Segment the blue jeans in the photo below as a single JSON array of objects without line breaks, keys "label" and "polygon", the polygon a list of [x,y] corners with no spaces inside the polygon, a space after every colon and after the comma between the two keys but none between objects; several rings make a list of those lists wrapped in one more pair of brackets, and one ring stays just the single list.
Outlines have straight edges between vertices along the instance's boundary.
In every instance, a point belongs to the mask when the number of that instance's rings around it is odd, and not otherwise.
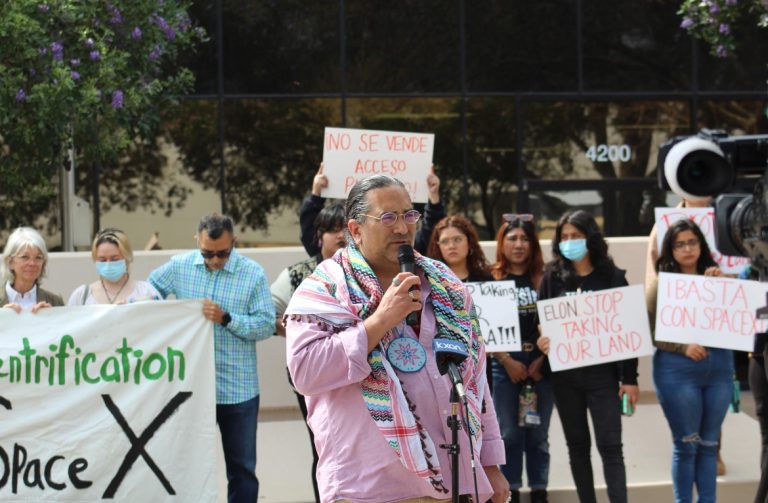
[{"label": "blue jeans", "polygon": [[258,499],[259,483],[255,473],[256,465],[256,437],[259,402],[259,395],[252,399],[238,404],[216,404],[216,416],[222,438],[228,483],[228,503],[255,503]]},{"label": "blue jeans", "polygon": [[716,502],[717,443],[733,392],[732,382],[734,369],[732,351],[708,347],[709,356],[702,361],[696,362],[681,354],[658,350],[654,354],[653,375],[658,397],[670,427],[674,442],[672,468],[675,501],[679,503],[692,502],[694,484],[696,485],[699,503]]},{"label": "blue jeans", "polygon": [[581,503],[593,503],[597,502],[591,459],[591,440],[587,416],[587,410],[592,418],[596,445],[602,460],[604,477],[606,482],[608,498],[611,503],[627,503],[626,473],[623,456],[618,374],[615,363],[608,363],[556,372],[552,374],[553,393],[567,443],[571,470],[579,498]]},{"label": "blue jeans", "polygon": [[[505,449],[506,464],[501,467],[511,489],[518,489],[522,487],[523,458],[525,453],[525,464],[528,484],[531,489],[547,489],[550,458],[549,452],[548,431],[553,408],[552,388],[549,379],[545,378],[534,384],[538,399],[538,410],[542,424],[534,428],[518,427],[519,394],[524,383],[513,383],[502,365],[494,359],[492,363],[493,387],[493,399]],[[530,364],[530,353],[524,352],[509,353],[515,359],[526,365]]]}]

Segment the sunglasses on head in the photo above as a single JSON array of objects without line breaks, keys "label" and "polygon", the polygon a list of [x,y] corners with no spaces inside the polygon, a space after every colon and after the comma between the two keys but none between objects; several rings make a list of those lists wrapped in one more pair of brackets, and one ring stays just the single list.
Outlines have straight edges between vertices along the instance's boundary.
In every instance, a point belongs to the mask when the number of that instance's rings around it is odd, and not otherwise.
[{"label": "sunglasses on head", "polygon": [[522,214],[506,213],[502,215],[503,220],[511,224],[518,222],[533,222],[534,218],[534,214]]},{"label": "sunglasses on head", "polygon": [[209,259],[218,258],[224,259],[227,258],[231,255],[232,249],[231,247],[229,250],[216,251],[216,252],[211,251],[199,250],[204,259],[211,260]]}]

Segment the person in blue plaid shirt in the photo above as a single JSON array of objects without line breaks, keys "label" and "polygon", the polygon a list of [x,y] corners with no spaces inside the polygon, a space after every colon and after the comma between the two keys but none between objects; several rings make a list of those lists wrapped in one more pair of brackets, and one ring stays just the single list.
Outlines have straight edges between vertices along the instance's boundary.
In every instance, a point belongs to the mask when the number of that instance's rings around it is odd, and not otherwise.
[{"label": "person in blue plaid shirt", "polygon": [[178,299],[204,299],[203,315],[214,323],[214,335],[217,403],[216,416],[221,433],[228,480],[228,502],[257,502],[259,485],[255,472],[256,462],[256,435],[259,401],[256,342],[267,338],[275,332],[275,313],[266,276],[262,267],[254,261],[237,253],[232,220],[224,215],[213,214],[202,218],[199,224],[197,238],[199,249],[175,256],[167,263],[152,272],[147,280],[165,297],[172,294]]}]

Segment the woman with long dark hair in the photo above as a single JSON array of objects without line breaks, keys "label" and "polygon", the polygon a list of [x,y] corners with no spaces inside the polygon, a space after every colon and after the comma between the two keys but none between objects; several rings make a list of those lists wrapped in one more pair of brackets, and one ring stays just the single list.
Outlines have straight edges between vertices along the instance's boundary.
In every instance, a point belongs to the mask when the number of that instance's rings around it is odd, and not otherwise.
[{"label": "woman with long dark hair", "polygon": [[[719,435],[732,397],[733,355],[731,350],[705,347],[697,344],[678,344],[653,340],[657,349],[653,358],[653,376],[659,401],[669,424],[674,441],[672,465],[672,473],[675,501],[680,503],[693,501],[693,486],[696,485],[699,503],[716,502],[717,448]],[[702,232],[694,222],[688,219],[681,219],[670,226],[664,237],[660,254],[655,266],[657,272],[715,276],[720,276],[721,272],[714,261]],[[655,322],[658,282],[654,281],[646,293],[651,323]]]},{"label": "woman with long dark hair", "polygon": [[[626,473],[622,449],[620,403],[625,393],[634,407],[638,397],[637,374],[637,358],[628,360],[601,364],[555,372],[551,377],[554,397],[568,446],[570,465],[579,498],[582,503],[595,503],[596,499],[590,455],[591,441],[587,417],[588,410],[593,423],[595,439],[602,461],[608,496],[611,503],[623,503],[627,501]],[[592,215],[581,209],[563,215],[558,222],[552,244],[553,260],[546,266],[539,292],[540,300],[626,286],[625,271],[617,268],[608,253],[608,246],[597,223]],[[538,339],[539,348],[546,354],[549,350],[549,338],[543,336]]]},{"label": "woman with long dark hair", "polygon": [[[493,398],[505,447],[506,463],[501,469],[510,485],[512,503],[519,503],[524,457],[528,484],[531,490],[530,502],[535,503],[546,503],[550,455],[548,441],[548,430],[553,407],[552,389],[550,379],[542,370],[544,356],[536,346],[538,335],[536,316],[537,291],[543,275],[543,255],[534,223],[534,216],[530,214],[504,214],[502,224],[497,234],[496,261],[490,271],[495,280],[514,280],[516,286],[522,351],[494,353],[492,365]],[[539,424],[519,424],[520,393],[527,386],[532,387],[537,395],[536,409],[539,415]]]},{"label": "woman with long dark hair", "polygon": [[490,267],[483,251],[479,244],[479,239],[473,224],[467,219],[460,215],[452,215],[439,221],[433,231],[427,251],[427,256],[445,263],[461,281],[469,282],[486,281],[491,279],[489,271]]}]

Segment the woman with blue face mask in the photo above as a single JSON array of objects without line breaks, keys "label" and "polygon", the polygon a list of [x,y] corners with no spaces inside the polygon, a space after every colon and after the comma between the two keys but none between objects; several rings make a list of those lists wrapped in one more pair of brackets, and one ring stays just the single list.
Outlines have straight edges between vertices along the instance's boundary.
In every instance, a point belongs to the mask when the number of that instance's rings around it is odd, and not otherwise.
[{"label": "woman with blue face mask", "polygon": [[69,298],[68,305],[115,304],[123,304],[146,300],[156,300],[161,298],[159,293],[149,282],[133,280],[130,276],[128,267],[133,258],[132,250],[126,234],[120,230],[111,228],[103,230],[96,235],[92,247],[92,256],[99,279],[89,285],[85,284],[77,288]]},{"label": "woman with blue face mask", "polygon": [[[591,440],[587,417],[588,410],[592,419],[595,439],[602,460],[609,501],[613,503],[625,503],[627,499],[626,477],[621,438],[621,401],[624,393],[634,407],[638,397],[637,374],[638,360],[634,359],[601,364],[551,373],[551,379],[555,404],[559,414],[568,447],[570,464],[579,499],[583,503],[596,503],[596,498],[590,454]],[[558,223],[552,245],[553,259],[545,268],[538,296],[540,300],[626,286],[625,271],[616,267],[608,253],[608,246],[593,216],[581,209],[563,214]],[[536,343],[546,355],[549,351],[549,338],[541,336]]]}]

